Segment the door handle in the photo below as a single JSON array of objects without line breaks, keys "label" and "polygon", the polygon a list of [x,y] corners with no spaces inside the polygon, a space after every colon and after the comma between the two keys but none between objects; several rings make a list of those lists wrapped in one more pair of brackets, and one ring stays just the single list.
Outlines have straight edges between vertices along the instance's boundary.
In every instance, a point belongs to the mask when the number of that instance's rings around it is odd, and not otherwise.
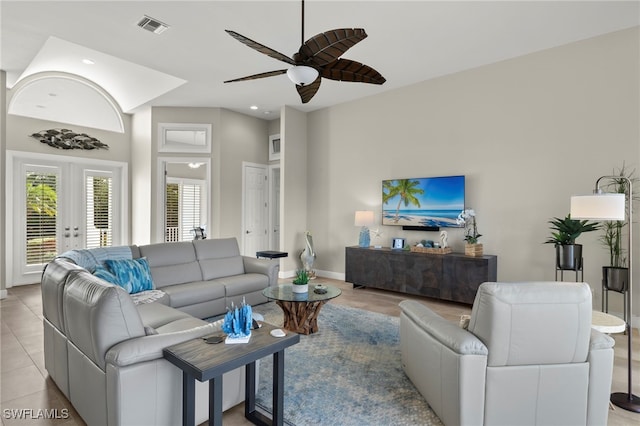
[{"label": "door handle", "polygon": [[246,234],[250,234],[251,232],[252,231],[246,230]]}]

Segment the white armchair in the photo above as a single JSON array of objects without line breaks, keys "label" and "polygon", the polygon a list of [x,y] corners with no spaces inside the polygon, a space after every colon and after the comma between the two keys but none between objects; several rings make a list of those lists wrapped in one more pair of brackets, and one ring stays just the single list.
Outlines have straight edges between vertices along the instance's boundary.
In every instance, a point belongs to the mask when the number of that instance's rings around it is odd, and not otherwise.
[{"label": "white armchair", "polygon": [[529,282],[525,283],[484,283],[479,288],[473,306],[468,331],[444,319],[419,302],[406,300],[401,302],[400,335],[403,368],[408,376],[445,425],[606,425],[613,364],[613,338],[591,329],[592,302],[590,287],[585,283]]}]

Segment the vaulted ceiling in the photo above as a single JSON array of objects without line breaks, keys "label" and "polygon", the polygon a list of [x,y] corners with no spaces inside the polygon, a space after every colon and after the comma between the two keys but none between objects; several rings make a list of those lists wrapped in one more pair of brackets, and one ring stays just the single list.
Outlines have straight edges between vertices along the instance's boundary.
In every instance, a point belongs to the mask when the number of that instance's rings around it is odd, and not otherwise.
[{"label": "vaulted ceiling", "polygon": [[[302,104],[294,86],[285,75],[224,85],[223,81],[261,72],[286,68],[285,64],[246,47],[225,33],[225,29],[233,30],[288,55],[297,51],[301,41],[301,6],[299,0],[279,1],[11,1],[3,0],[0,4],[1,34],[0,68],[7,72],[7,86],[12,88],[30,76],[53,72],[77,75],[85,85],[95,83],[126,113],[148,106],[222,107],[267,119],[278,118],[281,106],[288,105],[303,111],[309,111],[380,93],[426,80],[564,44],[640,25],[640,10],[638,1],[341,1],[307,0],[305,8],[305,39],[334,28],[364,28],[369,36],[347,51],[343,57],[367,64],[379,71],[387,80],[383,86],[323,80],[321,90],[308,104]],[[75,93],[63,93],[74,89],[43,85],[12,107],[42,114],[68,107]],[[159,35],[142,29],[136,24],[145,14],[166,24],[170,27]],[[82,64],[81,59],[93,59],[94,65]]]}]

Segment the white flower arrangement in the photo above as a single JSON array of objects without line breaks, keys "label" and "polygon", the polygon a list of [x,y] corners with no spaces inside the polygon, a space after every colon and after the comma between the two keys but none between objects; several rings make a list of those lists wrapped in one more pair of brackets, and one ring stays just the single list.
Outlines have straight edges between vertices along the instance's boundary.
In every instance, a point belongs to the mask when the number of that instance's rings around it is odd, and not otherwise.
[{"label": "white flower arrangement", "polygon": [[458,216],[456,220],[457,224],[462,226],[463,225],[465,229],[465,236],[464,240],[469,244],[477,244],[479,238],[483,235],[478,233],[477,229],[476,216],[476,212],[472,209],[464,209]]}]

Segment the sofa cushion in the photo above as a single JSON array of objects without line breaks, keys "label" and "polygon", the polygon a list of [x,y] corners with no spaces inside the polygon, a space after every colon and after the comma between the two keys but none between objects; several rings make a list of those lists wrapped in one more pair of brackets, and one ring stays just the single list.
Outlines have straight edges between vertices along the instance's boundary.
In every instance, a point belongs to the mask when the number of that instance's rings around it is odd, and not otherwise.
[{"label": "sofa cushion", "polygon": [[144,326],[152,327],[157,330],[161,327],[173,322],[187,318],[191,318],[190,315],[171,307],[164,305],[153,303],[152,304],[138,305],[137,308],[139,315]]},{"label": "sofa cushion", "polygon": [[69,276],[68,282],[65,288],[63,301],[65,322],[67,326],[67,337],[79,350],[104,371],[106,352],[114,345],[120,342],[145,335],[143,324],[134,304],[125,290],[118,286],[106,283],[85,271]]},{"label": "sofa cushion", "polygon": [[145,257],[136,259],[127,259],[117,260],[109,259],[105,261],[106,265],[117,278],[118,284],[130,293],[138,293],[147,290],[151,290],[154,288],[149,265]]},{"label": "sofa cushion", "polygon": [[196,254],[202,273],[202,279],[207,280],[223,277],[244,274],[244,266],[237,242],[236,238],[228,238],[224,239],[197,240],[193,242]]},{"label": "sofa cushion", "polygon": [[192,242],[176,242],[174,243],[161,243],[142,246],[139,246],[140,254],[144,257],[146,257],[150,267],[155,288],[162,288],[170,285],[187,283],[202,280],[202,274],[196,258],[195,251]]},{"label": "sofa cushion", "polygon": [[159,334],[164,334],[176,332],[180,332],[186,330],[191,330],[208,324],[207,322],[200,319],[189,316],[189,317],[177,320],[156,328]]},{"label": "sofa cushion", "polygon": [[223,283],[225,287],[227,297],[231,297],[235,296],[263,290],[264,288],[268,287],[269,281],[267,275],[257,274],[244,274],[221,278],[214,281]]},{"label": "sofa cushion", "polygon": [[210,281],[200,281],[164,287],[163,290],[168,294],[171,307],[179,308],[185,306],[197,304],[206,301],[210,301],[218,299],[224,299],[225,295],[225,288],[223,283],[214,280]]}]

